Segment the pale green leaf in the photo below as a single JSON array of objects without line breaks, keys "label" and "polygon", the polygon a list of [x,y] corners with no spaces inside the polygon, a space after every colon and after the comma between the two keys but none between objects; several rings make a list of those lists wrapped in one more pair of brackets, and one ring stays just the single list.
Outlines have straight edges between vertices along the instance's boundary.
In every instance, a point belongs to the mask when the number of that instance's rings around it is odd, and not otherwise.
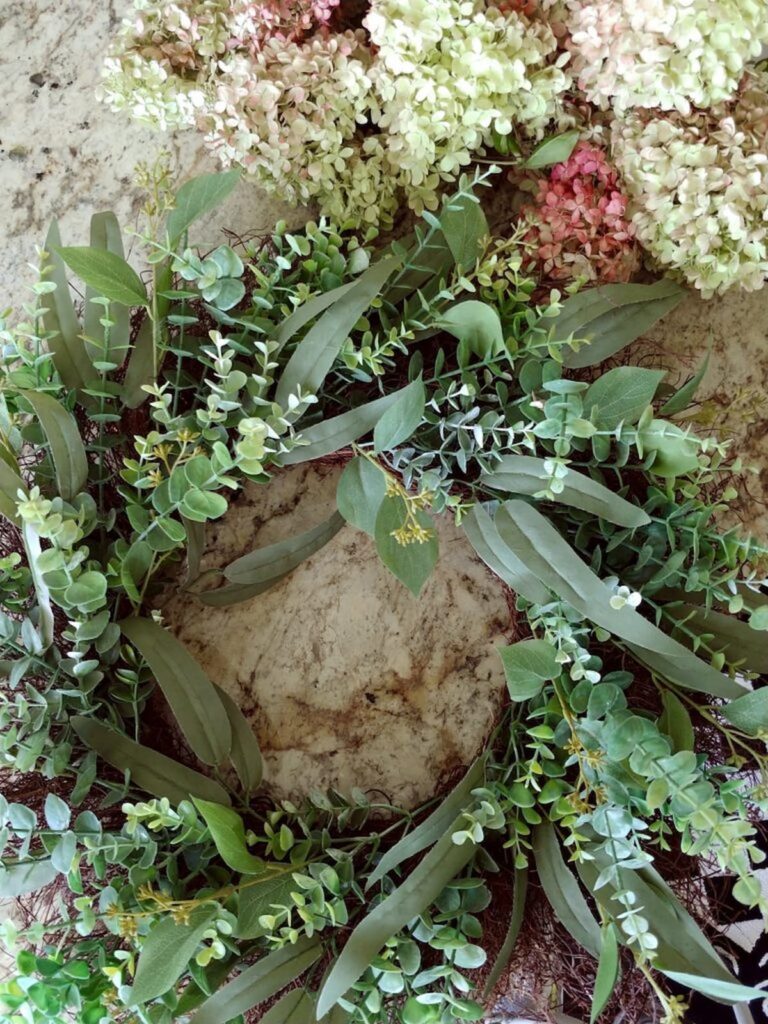
[{"label": "pale green leaf", "polygon": [[720,709],[725,718],[738,729],[748,735],[756,736],[768,734],[768,685],[763,685],[731,701]]},{"label": "pale green leaf", "polygon": [[677,696],[670,689],[663,689],[662,696],[663,711],[658,722],[659,730],[670,738],[674,752],[684,750],[693,751],[695,738],[689,712]]},{"label": "pale green leaf", "polygon": [[540,169],[567,161],[578,142],[580,134],[579,130],[572,130],[564,133],[546,138],[538,145],[521,166],[526,169]]},{"label": "pale green leaf", "polygon": [[[715,651],[724,653],[728,661],[750,671],[763,674],[768,673],[768,644],[763,636],[751,629],[749,625],[735,616],[688,604],[677,602],[665,605],[665,611],[674,618],[684,619],[687,629],[710,637],[707,642],[709,647]],[[690,642],[684,633],[680,638],[683,643]]]},{"label": "pale green leaf", "polygon": [[660,411],[661,415],[666,416],[674,415],[687,409],[694,399],[697,391],[705,376],[709,365],[710,357],[709,352],[702,365],[695,375],[688,380],[662,407]]},{"label": "pale green leaf", "polygon": [[[90,358],[93,362],[111,362],[118,366],[122,364],[129,346],[131,327],[131,313],[128,307],[119,303],[111,303],[108,309],[108,317],[114,322],[107,334],[100,321],[106,315],[103,305],[92,301],[98,293],[90,286],[86,290],[83,317],[84,342]],[[90,229],[90,249],[109,251],[124,260],[124,251],[120,226],[115,213],[106,212],[92,215]]]},{"label": "pale green leaf", "polygon": [[315,1024],[315,1000],[302,988],[296,988],[283,995],[260,1019],[259,1024]]},{"label": "pale green leaf", "polygon": [[19,491],[26,493],[27,489],[22,477],[5,461],[0,458],[0,514],[13,523],[18,523],[19,519],[16,506]]},{"label": "pale green leaf", "polygon": [[618,943],[614,926],[608,923],[601,930],[601,946],[597,972],[591,1005],[590,1024],[594,1024],[606,1006],[614,990],[619,977],[620,965]]},{"label": "pale green leaf", "polygon": [[352,289],[356,282],[353,280],[327,292],[313,296],[296,308],[278,327],[274,336],[274,341],[278,344],[274,355],[279,354],[285,346],[301,329],[335,303]]},{"label": "pale green leaf", "polygon": [[482,254],[484,240],[488,237],[490,233],[487,221],[480,202],[474,196],[462,195],[450,200],[443,209],[440,215],[440,221],[442,232],[457,266],[460,270],[465,272],[472,269]]},{"label": "pale green leaf", "polygon": [[249,940],[262,937],[268,930],[259,923],[260,917],[274,913],[274,908],[292,904],[290,894],[298,889],[293,877],[293,868],[289,865],[281,865],[280,873],[265,876],[256,880],[250,879],[247,887],[240,889],[237,922],[235,933],[239,939]]},{"label": "pale green leaf", "polygon": [[230,171],[200,175],[184,183],[179,189],[175,197],[174,206],[167,218],[166,231],[170,248],[174,250],[184,233],[198,218],[221,204],[234,189],[240,178],[240,170]]},{"label": "pale green leaf", "polygon": [[665,971],[666,976],[681,985],[699,992],[713,999],[730,1004],[768,998],[768,989],[744,986],[738,983],[703,977],[697,975],[672,971]]},{"label": "pale green leaf", "polygon": [[214,684],[220,700],[228,716],[232,732],[232,748],[230,752],[230,760],[246,793],[250,794],[256,791],[261,783],[263,775],[263,762],[257,738],[248,721],[239,707],[226,692]]},{"label": "pale green leaf", "polygon": [[244,823],[240,815],[229,807],[197,798],[193,798],[194,803],[206,822],[217,850],[226,864],[235,871],[244,874],[262,874],[265,869],[265,862],[251,853],[247,848]]},{"label": "pale green leaf", "polygon": [[504,345],[503,331],[499,315],[495,308],[487,303],[476,300],[465,300],[449,308],[441,314],[437,324],[460,341],[460,366],[469,361],[468,356],[471,353],[482,359],[487,359],[501,351]]},{"label": "pale green leaf", "polygon": [[506,647],[498,648],[504,669],[508,689],[512,700],[519,702],[530,699],[538,694],[547,682],[559,677],[563,668],[557,660],[555,648],[545,639],[526,639]]},{"label": "pale green leaf", "polygon": [[225,761],[231,749],[232,735],[229,719],[214,686],[200,665],[181,642],[159,624],[148,618],[128,618],[119,623],[122,632],[144,658],[163,693],[184,735],[197,757],[208,765],[220,765]]},{"label": "pale green leaf", "polygon": [[488,1000],[507,967],[515,947],[523,923],[528,883],[528,868],[517,868],[514,874],[512,911],[504,941],[497,955],[492,968],[484,984],[483,999]]},{"label": "pale green leaf", "polygon": [[81,389],[94,379],[95,372],[81,336],[81,327],[70,291],[65,264],[58,252],[61,242],[57,221],[53,221],[44,244],[44,256],[41,263],[41,272],[45,280],[52,281],[56,286],[56,290],[40,296],[40,307],[44,310],[42,319],[45,330],[53,333],[47,342],[55,366],[63,382],[68,388]]},{"label": "pale green leaf", "polygon": [[22,396],[28,401],[39,421],[50,447],[56,478],[58,492],[65,501],[69,501],[82,491],[86,484],[88,473],[88,463],[79,428],[75,419],[55,398],[45,392],[21,391]]},{"label": "pale green leaf", "polygon": [[279,458],[282,465],[293,465],[313,460],[340,450],[372,431],[383,414],[395,404],[399,398],[412,384],[339,415],[322,421],[300,432],[301,439],[304,443]]},{"label": "pale green leaf", "polygon": [[509,588],[534,603],[545,604],[551,600],[549,592],[502,540],[492,519],[481,505],[477,504],[462,522],[465,535],[480,558]]},{"label": "pale green leaf", "polygon": [[59,873],[52,863],[50,858],[46,857],[24,863],[4,862],[0,868],[0,896],[4,899],[13,899],[41,889],[53,882],[57,878]]}]

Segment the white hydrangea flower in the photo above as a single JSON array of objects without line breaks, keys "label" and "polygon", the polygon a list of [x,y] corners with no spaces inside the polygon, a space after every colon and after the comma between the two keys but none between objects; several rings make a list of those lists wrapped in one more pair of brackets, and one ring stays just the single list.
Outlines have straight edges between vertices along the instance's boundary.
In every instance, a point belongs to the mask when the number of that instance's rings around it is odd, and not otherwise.
[{"label": "white hydrangea flower", "polygon": [[691,107],[708,107],[733,96],[748,61],[757,57],[768,38],[768,0],[581,0],[565,0],[568,41],[578,85],[590,101],[602,108],[613,107],[618,113],[637,106],[690,113]]},{"label": "white hydrangea flower", "polygon": [[630,200],[629,213],[638,238],[655,263],[696,287],[707,297],[735,286],[748,290],[760,289],[768,276],[768,155],[764,146],[768,124],[768,74],[761,72],[750,73],[736,100],[707,112],[699,111],[687,117],[678,114],[654,115],[637,113],[616,121],[613,130],[613,152]]}]

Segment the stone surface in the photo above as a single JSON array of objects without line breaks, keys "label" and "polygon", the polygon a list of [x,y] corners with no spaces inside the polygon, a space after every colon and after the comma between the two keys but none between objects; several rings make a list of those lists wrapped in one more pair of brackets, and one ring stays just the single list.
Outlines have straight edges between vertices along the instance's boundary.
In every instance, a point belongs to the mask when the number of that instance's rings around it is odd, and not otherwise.
[{"label": "stone surface", "polygon": [[[439,523],[440,561],[418,600],[381,565],[372,542],[364,533],[345,526],[328,544],[267,593],[225,609],[209,608],[181,592],[162,605],[167,621],[218,684],[240,703],[253,723],[265,756],[267,783],[281,796],[302,794],[313,786],[378,790],[394,802],[413,805],[431,796],[447,772],[472,760],[492,726],[505,690],[501,663],[494,649],[509,633],[510,613],[504,590],[478,560],[450,520]],[[268,486],[251,485],[220,523],[210,525],[204,568],[221,567],[253,548],[273,543],[319,523],[333,512],[338,467],[298,467],[279,474]]]},{"label": "stone surface", "polygon": [[[58,217],[64,244],[87,245],[89,220],[93,212],[113,209],[126,230],[140,230],[141,191],[133,184],[133,170],[138,161],[151,162],[164,147],[171,153],[180,181],[194,175],[220,169],[196,131],[168,135],[133,122],[127,115],[115,114],[95,99],[102,59],[113,31],[130,7],[129,0],[3,0],[0,4],[0,63],[4,87],[4,112],[0,135],[0,265],[2,269],[0,307],[18,306],[29,297],[19,288],[35,279],[28,262],[35,262],[35,245],[42,245],[51,219]],[[264,233],[283,215],[298,224],[303,216],[274,202],[246,180],[222,207],[196,226],[193,240],[204,246],[220,243],[223,229],[239,233]],[[133,243],[136,269],[145,269]]]}]

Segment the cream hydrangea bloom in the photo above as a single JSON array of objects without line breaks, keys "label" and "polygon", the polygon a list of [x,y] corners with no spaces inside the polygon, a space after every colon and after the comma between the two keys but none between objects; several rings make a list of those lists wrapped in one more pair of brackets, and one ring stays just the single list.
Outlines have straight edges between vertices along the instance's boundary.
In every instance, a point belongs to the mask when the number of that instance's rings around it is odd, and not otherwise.
[{"label": "cream hydrangea bloom", "polygon": [[614,155],[630,199],[631,222],[639,240],[657,264],[699,289],[706,298],[735,286],[750,290],[760,289],[768,276],[768,154],[764,145],[768,126],[768,74],[752,73],[736,100],[707,112],[697,112],[689,116],[649,114],[638,112],[615,122],[613,132]]},{"label": "cream hydrangea bloom", "polygon": [[763,43],[768,42],[768,0],[587,0],[565,0],[569,50],[573,55],[573,68],[578,85],[590,101],[603,108],[610,106],[619,113],[636,106],[690,113],[691,107],[708,107],[733,96],[748,61],[758,56]]}]

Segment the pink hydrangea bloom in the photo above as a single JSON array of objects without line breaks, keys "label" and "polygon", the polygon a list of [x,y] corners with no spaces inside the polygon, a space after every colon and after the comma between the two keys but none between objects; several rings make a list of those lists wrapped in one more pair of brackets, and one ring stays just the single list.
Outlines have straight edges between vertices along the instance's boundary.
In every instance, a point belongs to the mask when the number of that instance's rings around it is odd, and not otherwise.
[{"label": "pink hydrangea bloom", "polygon": [[633,228],[626,215],[627,198],[620,190],[617,171],[607,162],[605,151],[582,141],[566,161],[556,165],[547,177],[540,180],[534,203],[525,208],[524,213],[531,225],[524,239],[531,246],[531,262],[535,264],[543,278],[560,281],[584,278],[594,281],[626,282],[639,265],[639,258]]},{"label": "pink hydrangea bloom", "polygon": [[232,31],[231,48],[257,50],[267,37],[277,36],[290,40],[297,40],[316,28],[327,24],[341,0],[232,0],[228,16]]}]

